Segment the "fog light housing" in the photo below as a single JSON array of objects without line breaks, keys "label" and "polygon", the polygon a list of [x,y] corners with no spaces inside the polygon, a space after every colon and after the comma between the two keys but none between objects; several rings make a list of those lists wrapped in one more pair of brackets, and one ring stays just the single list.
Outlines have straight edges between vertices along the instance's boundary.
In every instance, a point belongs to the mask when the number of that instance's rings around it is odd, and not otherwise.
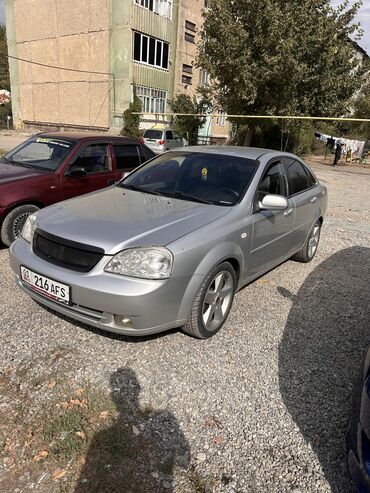
[{"label": "fog light housing", "polygon": [[114,315],[115,323],[115,324],[125,328],[130,328],[134,329],[133,323],[132,323],[131,319],[125,316],[119,315]]}]

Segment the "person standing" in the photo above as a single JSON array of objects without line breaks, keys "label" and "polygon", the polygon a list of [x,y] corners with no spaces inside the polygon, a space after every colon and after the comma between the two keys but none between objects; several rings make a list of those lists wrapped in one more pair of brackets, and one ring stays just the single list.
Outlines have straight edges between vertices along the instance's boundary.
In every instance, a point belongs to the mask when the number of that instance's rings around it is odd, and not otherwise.
[{"label": "person standing", "polygon": [[342,151],[342,145],[341,141],[338,140],[336,144],[335,150],[335,154],[334,158],[333,167],[339,166],[338,165],[338,161],[340,160]]}]

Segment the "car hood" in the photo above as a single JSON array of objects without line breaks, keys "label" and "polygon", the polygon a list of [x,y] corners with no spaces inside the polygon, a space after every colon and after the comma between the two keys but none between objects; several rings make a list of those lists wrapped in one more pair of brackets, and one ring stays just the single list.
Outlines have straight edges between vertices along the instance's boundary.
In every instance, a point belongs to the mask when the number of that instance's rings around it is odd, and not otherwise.
[{"label": "car hood", "polygon": [[103,248],[107,254],[114,254],[129,246],[166,245],[175,240],[224,215],[230,211],[230,207],[217,206],[170,198],[114,187],[85,195],[85,196],[59,203],[40,211],[38,218],[38,227],[44,231],[63,238],[97,247]]},{"label": "car hood", "polygon": [[5,183],[12,182],[18,180],[26,179],[37,176],[44,175],[45,172],[19,166],[9,164],[4,160],[0,158],[0,185]]}]

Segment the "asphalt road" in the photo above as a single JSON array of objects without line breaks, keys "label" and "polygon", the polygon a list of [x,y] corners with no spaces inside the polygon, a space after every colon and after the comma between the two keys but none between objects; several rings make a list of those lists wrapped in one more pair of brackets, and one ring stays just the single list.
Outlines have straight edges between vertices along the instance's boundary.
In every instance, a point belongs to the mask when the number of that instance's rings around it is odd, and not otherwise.
[{"label": "asphalt road", "polygon": [[[350,493],[352,489],[346,463],[345,436],[354,378],[370,341],[370,193],[370,175],[367,169],[342,168],[334,169],[316,163],[313,168],[329,189],[329,208],[317,256],[309,265],[288,261],[238,293],[228,321],[219,334],[208,341],[195,340],[177,331],[139,340],[105,334],[62,318],[34,303],[15,286],[6,249],[0,250],[0,266],[1,368],[25,368],[20,386],[30,387],[36,372],[62,371],[72,381],[89,380],[94,386],[109,389],[111,377],[122,366],[134,376],[140,404],[171,416],[170,429],[158,431],[182,443],[190,456],[184,467],[196,471],[203,482],[203,490],[185,482],[183,473],[175,472],[163,491],[200,491],[256,493]],[[59,484],[43,486],[43,479],[35,483],[24,474],[19,482],[19,491],[59,491]],[[37,408],[37,394],[29,391],[27,405],[31,414]],[[67,362],[61,371],[51,356],[57,351],[64,355]],[[0,387],[0,411],[5,419],[9,404]],[[0,474],[0,486],[12,473],[10,469]]]}]

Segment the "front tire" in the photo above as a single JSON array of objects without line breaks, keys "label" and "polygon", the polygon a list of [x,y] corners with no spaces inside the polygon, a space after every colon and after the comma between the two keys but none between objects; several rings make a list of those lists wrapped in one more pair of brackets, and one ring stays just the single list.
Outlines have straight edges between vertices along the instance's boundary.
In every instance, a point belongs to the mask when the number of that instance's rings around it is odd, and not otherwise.
[{"label": "front tire", "polygon": [[235,271],[229,262],[223,262],[210,271],[204,280],[195,298],[190,316],[186,324],[183,328],[183,331],[194,337],[202,339],[206,339],[214,335],[220,330],[227,318],[232,305],[237,285],[237,281]]},{"label": "front tire", "polygon": [[309,262],[313,259],[316,254],[318,247],[320,238],[321,230],[321,222],[319,219],[314,225],[310,232],[310,233],[302,249],[298,252],[292,257],[293,260],[305,263]]},{"label": "front tire", "polygon": [[27,218],[33,213],[39,209],[36,205],[26,204],[17,207],[13,209],[8,213],[3,222],[1,227],[0,236],[1,240],[5,245],[9,247],[14,240],[17,239],[20,234],[24,224]]}]

